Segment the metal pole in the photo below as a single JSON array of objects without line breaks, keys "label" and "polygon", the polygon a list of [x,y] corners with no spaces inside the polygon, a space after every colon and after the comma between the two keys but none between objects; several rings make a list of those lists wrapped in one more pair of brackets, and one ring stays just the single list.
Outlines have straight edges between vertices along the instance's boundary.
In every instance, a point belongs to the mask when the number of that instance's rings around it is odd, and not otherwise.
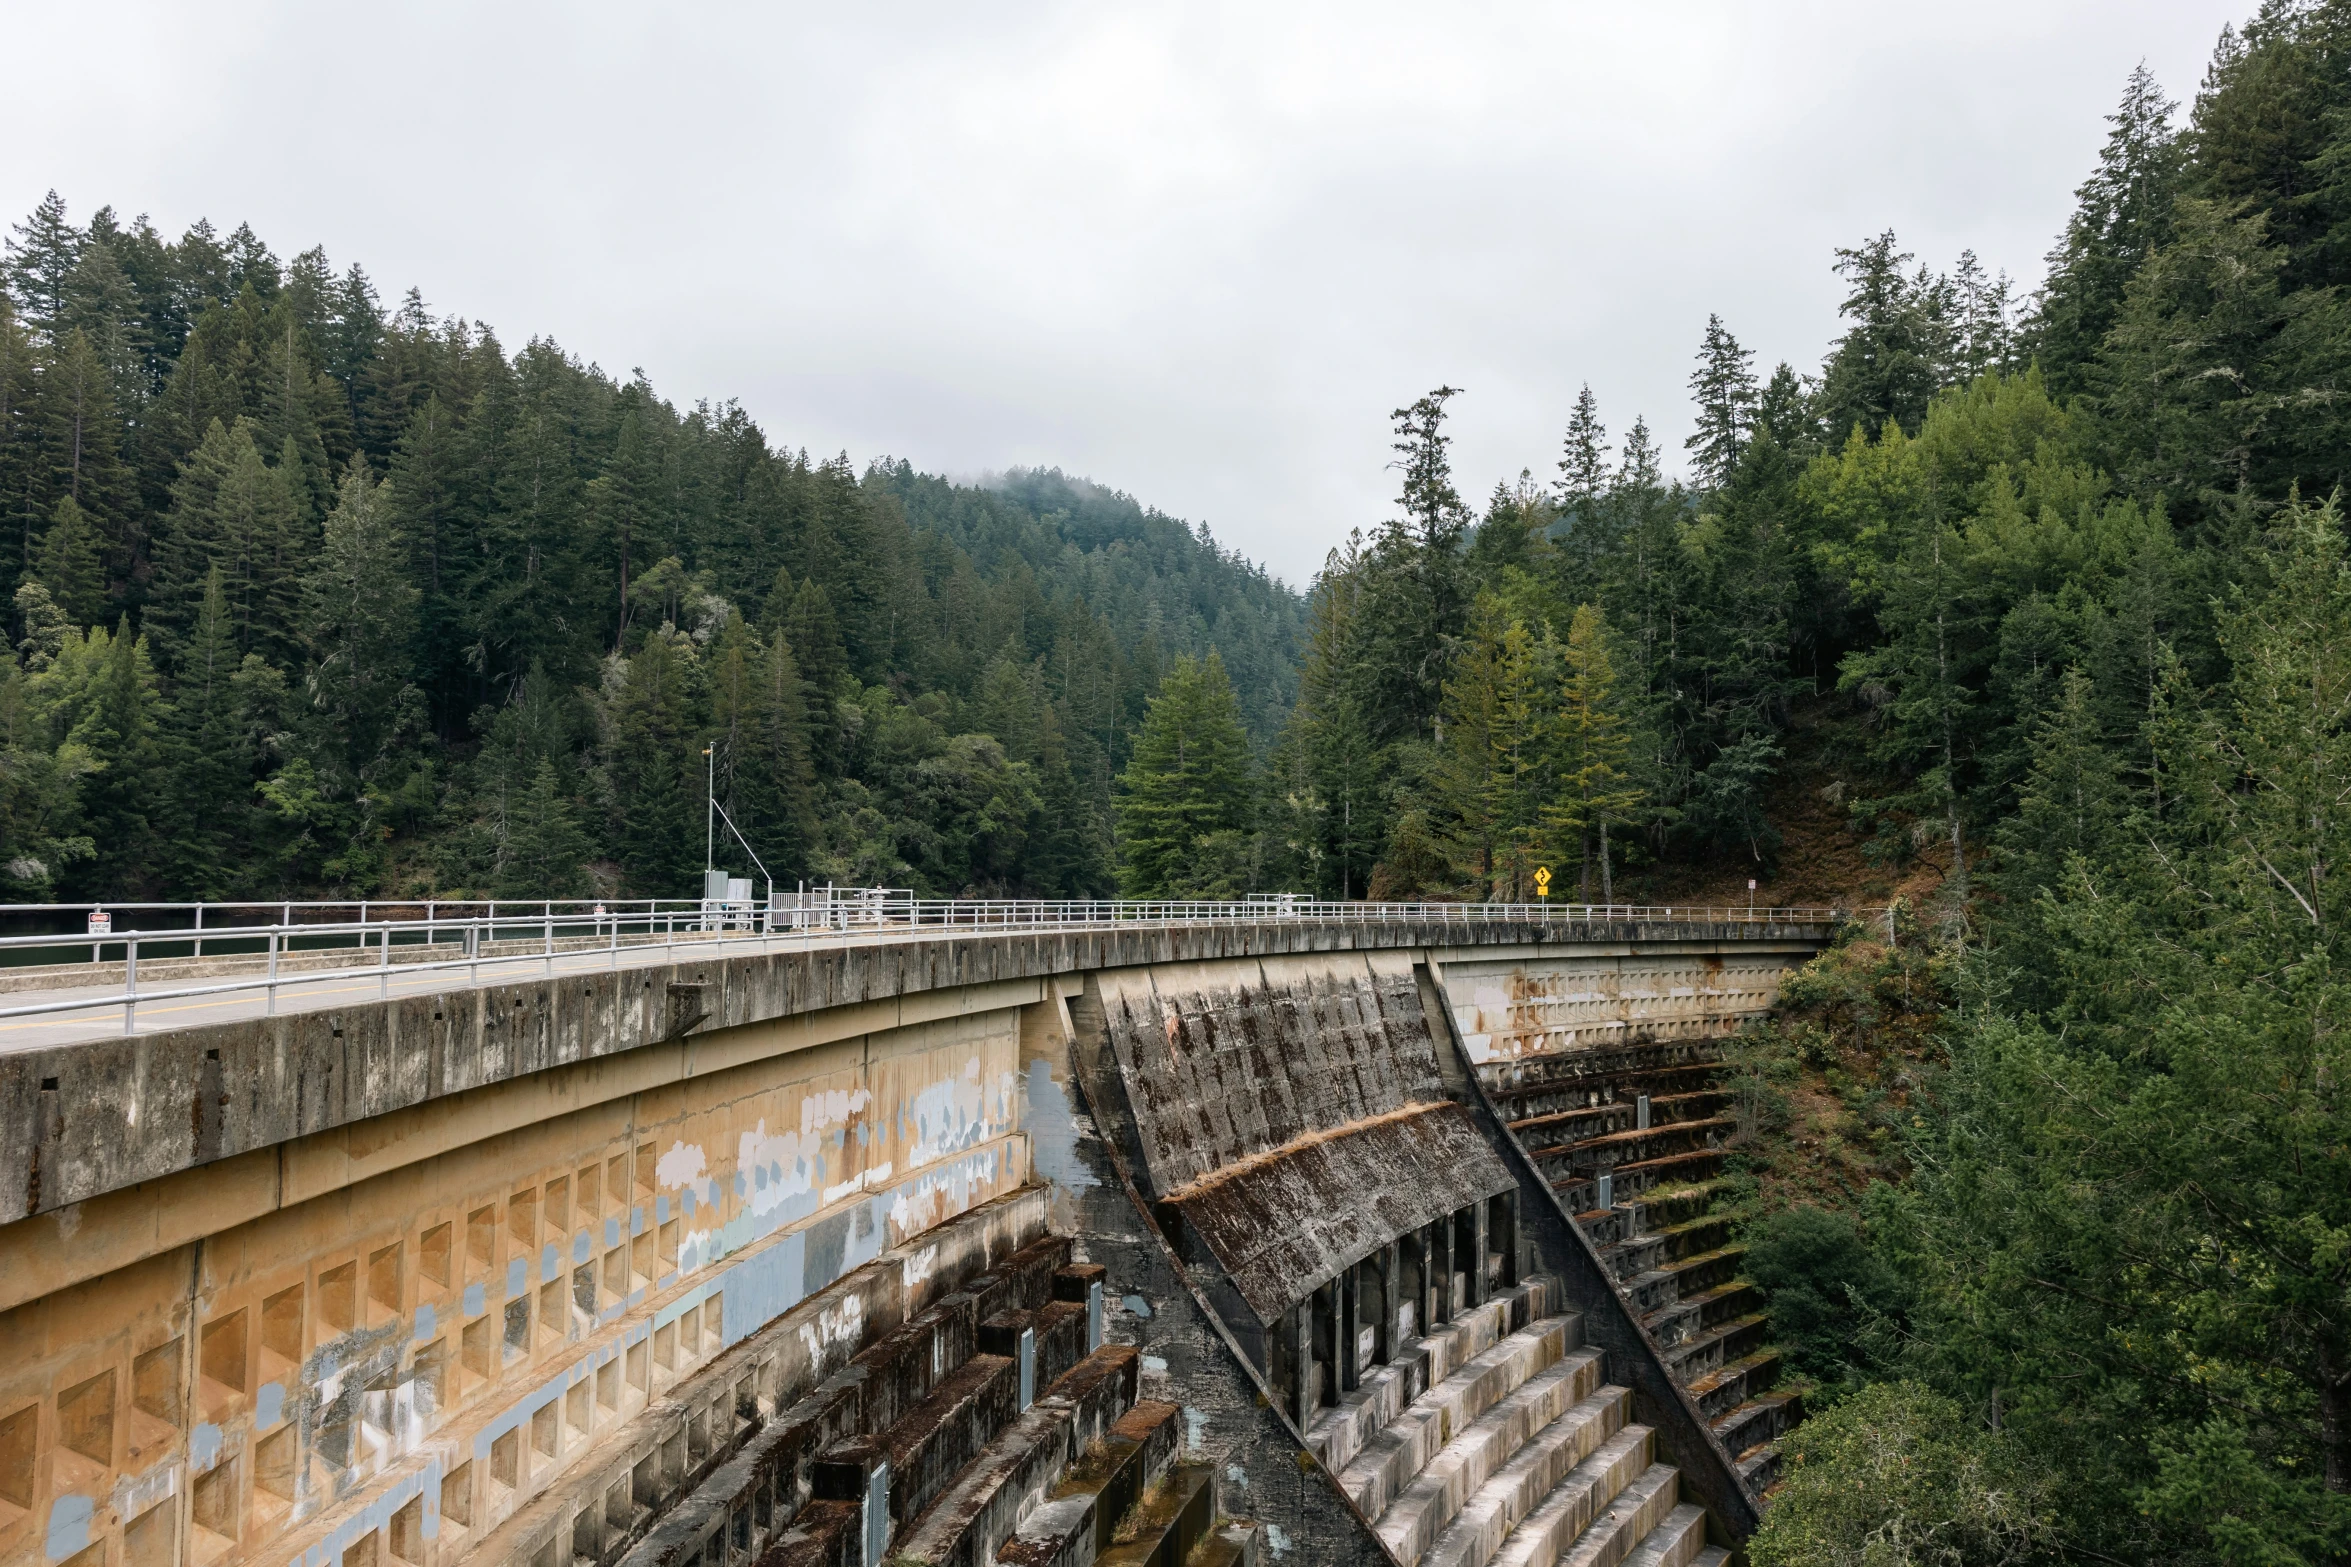
[{"label": "metal pole", "polygon": [[277,1011],[277,977],[281,930],[273,926],[269,933],[268,960],[268,981],[266,1015],[275,1016]]},{"label": "metal pole", "polygon": [[126,981],[124,1031],[126,1035],[135,1032],[137,938],[135,934],[128,934],[126,938]]},{"label": "metal pole", "polygon": [[379,1000],[388,998],[388,984],[389,950],[391,942],[391,922],[386,921],[382,930],[379,963]]},{"label": "metal pole", "polygon": [[193,956],[199,960],[202,954],[201,937],[204,906],[201,902],[195,905],[193,929],[196,933]]},{"label": "metal pole", "polygon": [[553,949],[552,900],[545,902],[543,910],[544,928],[544,973],[551,978]]}]

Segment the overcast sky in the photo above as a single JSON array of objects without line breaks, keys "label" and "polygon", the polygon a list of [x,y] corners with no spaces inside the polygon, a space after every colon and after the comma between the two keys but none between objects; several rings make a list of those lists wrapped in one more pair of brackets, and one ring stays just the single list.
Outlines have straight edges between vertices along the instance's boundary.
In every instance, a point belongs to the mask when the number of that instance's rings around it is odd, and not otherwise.
[{"label": "overcast sky", "polygon": [[53,185],[81,219],[102,202],[176,232],[198,216],[367,267],[389,304],[414,284],[434,310],[489,321],[511,348],[540,333],[621,376],[640,365],[668,398],[742,401],[776,442],[967,476],[1016,465],[1060,465],[1193,520],[1301,586],[1336,540],[1390,510],[1387,411],[1442,381],[1456,385],[1456,474],[1473,501],[1526,465],[1548,478],[1575,389],[1588,379],[1613,433],[1643,412],[1678,460],[1690,357],[1710,310],[1770,363],[1813,368],[1836,324],[1831,250],[1887,226],[1937,267],[1967,246],[2030,286],[2096,151],[2127,71],[2144,57],[2175,99],[2190,98],[2220,26],[2247,6],[2206,0],[1428,5],[757,5],[199,3],[0,0],[12,57],[0,208],[20,217]]}]

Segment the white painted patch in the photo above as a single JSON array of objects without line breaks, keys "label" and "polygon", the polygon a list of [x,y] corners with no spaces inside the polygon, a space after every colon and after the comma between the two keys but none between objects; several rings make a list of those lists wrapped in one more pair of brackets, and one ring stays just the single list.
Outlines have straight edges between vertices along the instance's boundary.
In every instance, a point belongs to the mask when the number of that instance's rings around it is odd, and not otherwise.
[{"label": "white painted patch", "polygon": [[904,1258],[902,1269],[902,1286],[910,1290],[929,1278],[935,1270],[939,1249],[934,1244]]},{"label": "white painted patch", "polygon": [[861,1190],[865,1184],[865,1176],[861,1173],[845,1182],[824,1187],[822,1195],[822,1203],[828,1207],[844,1198]]},{"label": "white painted patch", "polygon": [[1186,1449],[1193,1452],[1204,1451],[1204,1438],[1207,1419],[1205,1412],[1190,1406],[1184,1406],[1182,1411],[1186,1426]]},{"label": "white painted patch", "polygon": [[60,1240],[71,1240],[78,1231],[81,1223],[81,1205],[77,1202],[65,1206],[55,1211],[55,1218]]},{"label": "white painted patch", "polygon": [[656,1180],[661,1187],[682,1188],[701,1179],[707,1170],[707,1159],[701,1146],[685,1144],[682,1140],[672,1144],[671,1149],[661,1155],[656,1164]]},{"label": "white painted patch", "polygon": [[1265,1524],[1268,1544],[1276,1556],[1286,1556],[1292,1548],[1291,1538],[1276,1524],[1268,1520]]},{"label": "white painted patch", "polygon": [[819,1312],[814,1321],[801,1324],[799,1331],[813,1373],[823,1368],[827,1351],[844,1345],[853,1346],[860,1340],[862,1326],[862,1297],[850,1292],[835,1306]]}]

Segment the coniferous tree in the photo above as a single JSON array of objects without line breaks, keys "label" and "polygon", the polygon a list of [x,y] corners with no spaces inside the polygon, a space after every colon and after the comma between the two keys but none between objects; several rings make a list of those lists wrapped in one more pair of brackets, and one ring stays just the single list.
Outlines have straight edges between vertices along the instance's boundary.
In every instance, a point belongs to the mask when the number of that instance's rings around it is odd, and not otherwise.
[{"label": "coniferous tree", "polygon": [[1136,897],[1196,896],[1205,872],[1221,868],[1217,853],[1253,826],[1249,750],[1230,683],[1220,658],[1212,651],[1205,661],[1179,657],[1150,703],[1128,767],[1119,780],[1118,814],[1123,862],[1120,875],[1122,890]]},{"label": "coniferous tree", "polygon": [[2085,372],[2121,313],[2127,284],[2147,259],[2170,238],[2173,203],[2183,167],[2180,145],[2170,123],[2174,108],[2143,61],[2130,74],[2094,173],[2077,189],[2075,211],[2057,248],[2049,256],[2050,271],[2039,300],[2033,330],[2039,360],[2055,394],[2061,397],[2085,389]]},{"label": "coniferous tree", "polygon": [[83,238],[68,221],[66,203],[52,188],[24,223],[12,226],[13,238],[6,243],[7,283],[30,328],[44,340],[53,341],[62,335],[69,285]]},{"label": "coniferous tree", "polygon": [[39,545],[33,573],[69,623],[84,628],[104,621],[106,590],[102,543],[72,495],[60,496],[52,520]]},{"label": "coniferous tree", "polygon": [[1701,488],[1718,488],[1727,480],[1749,437],[1755,421],[1757,388],[1751,368],[1754,352],[1741,347],[1717,315],[1710,315],[1689,385],[1696,411],[1696,428],[1684,445],[1692,454],[1694,475]]},{"label": "coniferous tree", "polygon": [[396,743],[408,737],[421,717],[416,691],[409,679],[416,593],[405,572],[405,551],[392,520],[391,496],[368,474],[363,460],[355,459],[327,521],[317,560],[303,580],[303,631],[309,657],[306,690],[319,733],[311,751],[328,786],[357,796],[401,765]]},{"label": "coniferous tree", "polygon": [[1591,903],[1595,860],[1599,870],[1602,901],[1614,902],[1610,829],[1630,825],[1644,796],[1633,775],[1632,734],[1623,709],[1623,697],[1604,612],[1586,604],[1575,611],[1565,643],[1556,724],[1559,786],[1549,813],[1551,825],[1578,845],[1581,859],[1580,899]]},{"label": "coniferous tree", "polygon": [[132,498],[129,476],[121,455],[121,434],[106,371],[87,335],[77,328],[66,331],[44,363],[38,379],[37,412],[47,466],[45,497],[71,496],[111,538],[116,537]]},{"label": "coniferous tree", "polygon": [[586,835],[579,827],[553,762],[542,756],[525,789],[508,815],[507,835],[501,847],[497,885],[503,895],[522,898],[565,898],[579,896],[588,883],[583,868],[591,850]]},{"label": "coniferous tree", "polygon": [[1851,323],[1823,370],[1820,398],[1824,423],[1832,440],[1840,440],[1857,426],[1873,437],[1889,422],[1915,432],[1935,391],[1943,383],[1950,349],[1947,285],[1922,269],[1915,275],[1904,271],[1915,257],[1901,250],[1890,229],[1853,248],[1838,248],[1835,268],[1850,289],[1839,311]]},{"label": "coniferous tree", "polygon": [[45,488],[39,457],[39,433],[33,417],[35,378],[33,345],[10,297],[0,290],[0,539],[11,557],[9,577],[29,567],[33,541],[43,521],[35,507]]}]

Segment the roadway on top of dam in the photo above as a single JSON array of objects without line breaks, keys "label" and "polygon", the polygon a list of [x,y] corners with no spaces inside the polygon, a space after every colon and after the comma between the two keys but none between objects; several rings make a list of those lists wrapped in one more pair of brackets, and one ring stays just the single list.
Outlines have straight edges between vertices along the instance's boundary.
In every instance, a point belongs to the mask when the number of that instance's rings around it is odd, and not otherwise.
[{"label": "roadway on top of dam", "polygon": [[[535,942],[498,942],[505,950],[468,959],[456,948],[393,947],[385,958],[318,968],[323,953],[305,953],[309,967],[294,968],[292,954],[273,982],[260,955],[142,961],[138,981],[126,992],[123,963],[57,965],[12,976],[0,968],[0,1000],[0,1054],[322,1011],[401,999],[698,961],[846,949],[908,942],[1135,932],[1136,928],[1195,923],[1171,919],[946,928],[907,924],[758,933],[684,931],[665,936],[558,940],[546,951]],[[1566,907],[1547,920],[1460,918],[1480,905],[1458,905],[1436,931],[1418,928],[1410,945],[1425,945],[1433,934],[1451,938],[1441,944],[1484,945],[1501,934],[1493,927],[1507,922],[1517,938],[1579,942],[1720,941],[1790,934],[1817,941],[1838,916],[1831,910],[1616,909],[1583,911],[1600,917],[1574,920]],[[1293,927],[1323,923],[1312,915],[1264,922]],[[1388,923],[1348,920],[1344,927],[1367,932]],[[141,937],[164,942],[187,934],[158,930]],[[1258,920],[1199,921],[1230,928],[1256,925]],[[93,982],[75,984],[78,969],[91,973]]]}]

